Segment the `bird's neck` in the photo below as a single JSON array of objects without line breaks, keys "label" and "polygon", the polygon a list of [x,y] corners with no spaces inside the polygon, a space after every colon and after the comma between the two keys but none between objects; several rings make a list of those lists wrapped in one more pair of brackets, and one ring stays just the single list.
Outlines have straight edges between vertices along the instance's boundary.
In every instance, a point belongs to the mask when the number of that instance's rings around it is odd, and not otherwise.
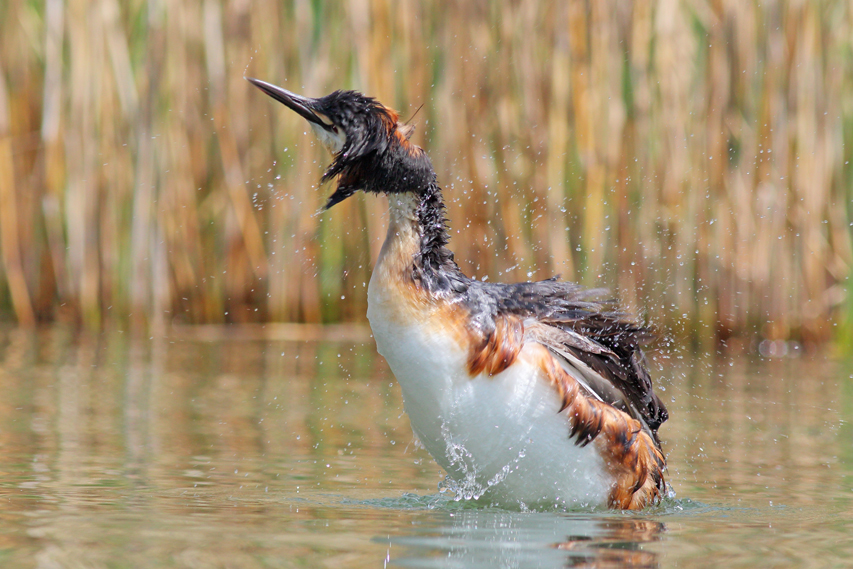
[{"label": "bird's neck", "polygon": [[461,274],[453,259],[453,254],[447,247],[449,237],[445,215],[445,208],[439,187],[432,183],[423,193],[417,194],[410,192],[388,195],[389,203],[389,227],[383,253],[394,251],[394,265],[407,274],[401,276],[429,292],[437,294],[443,292],[448,286],[447,277]]}]

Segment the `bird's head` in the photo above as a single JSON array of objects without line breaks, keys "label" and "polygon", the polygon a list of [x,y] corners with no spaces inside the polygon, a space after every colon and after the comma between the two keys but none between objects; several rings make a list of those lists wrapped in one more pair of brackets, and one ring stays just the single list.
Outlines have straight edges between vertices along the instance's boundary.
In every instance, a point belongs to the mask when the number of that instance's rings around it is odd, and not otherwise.
[{"label": "bird's head", "polygon": [[251,83],[307,120],[318,139],[333,154],[334,160],[322,177],[323,182],[338,176],[338,186],[327,202],[326,210],[360,190],[381,193],[423,192],[430,183],[434,183],[435,177],[431,164],[422,149],[409,142],[414,127],[398,122],[398,114],[375,100],[356,91],[337,91],[320,98],[311,98],[298,95],[280,87],[252,78],[247,78]]}]

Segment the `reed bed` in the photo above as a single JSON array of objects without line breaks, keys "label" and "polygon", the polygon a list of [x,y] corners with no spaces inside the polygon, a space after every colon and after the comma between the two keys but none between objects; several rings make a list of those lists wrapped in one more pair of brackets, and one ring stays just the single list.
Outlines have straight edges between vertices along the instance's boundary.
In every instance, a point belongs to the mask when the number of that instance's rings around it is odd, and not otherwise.
[{"label": "reed bed", "polygon": [[220,2],[215,0],[47,0],[43,3],[9,0],[0,3],[0,312],[24,326],[60,318],[96,328],[108,323],[159,328],[175,323],[362,321],[367,284],[384,232],[384,200],[359,196],[317,216],[329,188],[316,187],[327,158],[298,119],[243,81],[250,74],[315,97],[337,88],[358,88],[399,110],[417,125],[416,142],[428,149],[446,192],[457,259],[465,271],[480,278],[525,280],[560,273],[567,279],[614,288],[629,307],[647,315],[660,327],[706,339],[757,334],[770,339],[825,340],[852,314],[845,289],[852,261],[850,137],[853,133],[853,23],[850,2],[652,0],[585,2],[393,0]]}]

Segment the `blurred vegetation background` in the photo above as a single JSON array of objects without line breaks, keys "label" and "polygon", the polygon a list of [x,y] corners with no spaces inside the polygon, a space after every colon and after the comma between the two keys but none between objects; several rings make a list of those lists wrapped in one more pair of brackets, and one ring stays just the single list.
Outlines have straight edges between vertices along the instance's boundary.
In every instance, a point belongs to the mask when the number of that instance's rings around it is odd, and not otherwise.
[{"label": "blurred vegetation background", "polygon": [[494,280],[536,280],[558,272],[567,279],[615,289],[628,307],[646,314],[655,325],[703,340],[748,337],[818,341],[850,338],[853,318],[846,290],[851,268],[851,139],[853,127],[853,4],[844,1],[622,0],[568,2],[427,0],[274,1],[212,0],[3,0],[0,5],[0,315],[23,325],[60,319],[96,329],[107,324],[162,327],[177,323],[362,321],[365,310],[367,280],[384,236],[384,199],[360,196],[316,216],[331,188],[317,188],[328,155],[313,143],[302,121],[242,79],[252,75],[313,97],[341,88],[358,88],[414,119],[417,143],[427,148],[446,192],[457,260],[466,273]]}]

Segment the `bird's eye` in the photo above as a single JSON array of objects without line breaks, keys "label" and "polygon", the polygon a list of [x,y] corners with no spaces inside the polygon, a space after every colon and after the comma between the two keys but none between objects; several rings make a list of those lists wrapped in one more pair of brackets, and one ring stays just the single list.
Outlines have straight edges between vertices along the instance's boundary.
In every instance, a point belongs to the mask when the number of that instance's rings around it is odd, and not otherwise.
[{"label": "bird's eye", "polygon": [[338,134],[339,132],[339,130],[337,126],[332,124],[331,129],[334,134]]}]

